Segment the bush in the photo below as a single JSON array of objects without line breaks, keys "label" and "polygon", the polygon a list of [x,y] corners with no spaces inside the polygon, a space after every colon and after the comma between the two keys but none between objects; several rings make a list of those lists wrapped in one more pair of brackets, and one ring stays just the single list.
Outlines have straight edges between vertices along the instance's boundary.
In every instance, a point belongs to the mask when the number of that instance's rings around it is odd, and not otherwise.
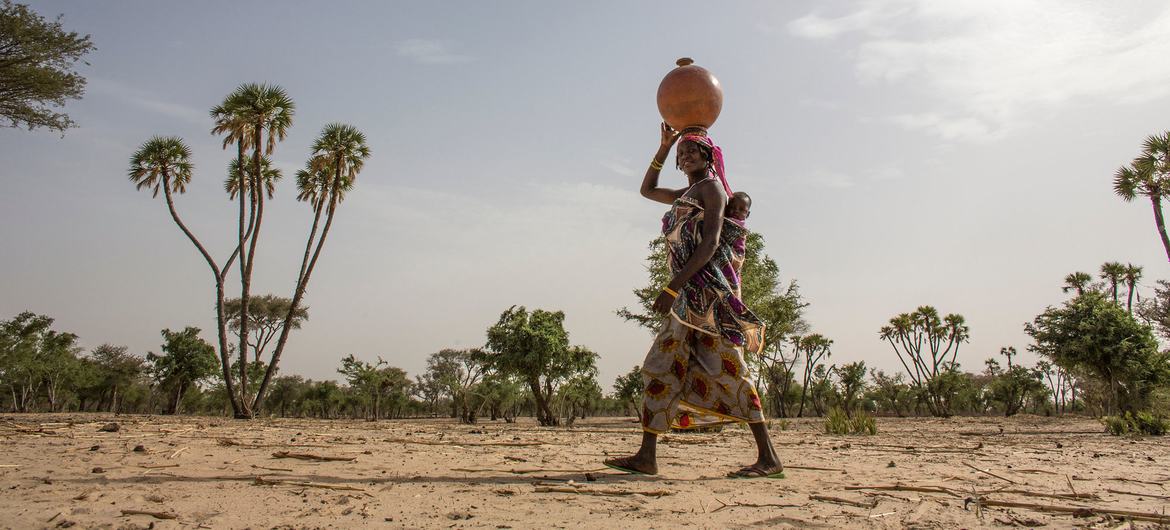
[{"label": "bush", "polygon": [[1117,436],[1132,435],[1147,435],[1158,436],[1165,435],[1170,428],[1170,420],[1162,416],[1147,412],[1139,412],[1132,414],[1127,412],[1123,415],[1106,417],[1102,420],[1108,433]]},{"label": "bush", "polygon": [[842,409],[834,407],[829,413],[825,421],[825,429],[827,434],[842,435],[854,434],[865,435],[877,435],[876,420],[870,415],[860,410],[855,412],[855,416],[851,419]]}]

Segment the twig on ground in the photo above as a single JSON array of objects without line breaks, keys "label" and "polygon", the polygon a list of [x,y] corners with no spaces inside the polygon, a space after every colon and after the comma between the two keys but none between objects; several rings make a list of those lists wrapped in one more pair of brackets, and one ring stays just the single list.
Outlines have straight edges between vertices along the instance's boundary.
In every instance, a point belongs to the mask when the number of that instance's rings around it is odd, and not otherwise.
[{"label": "twig on ground", "polygon": [[826,468],[809,466],[805,466],[785,465],[784,468],[787,469],[804,470],[823,471],[840,472],[844,472],[844,469],[836,468]]},{"label": "twig on ground", "polygon": [[325,484],[297,481],[272,480],[258,477],[252,477],[254,485],[283,485],[325,489],[347,491],[355,491],[369,494],[365,489],[350,486]]},{"label": "twig on ground", "polygon": [[1110,493],[1127,495],[1141,497],[1157,498],[1160,499],[1170,500],[1170,496],[1139,492],[1131,492],[1127,491],[1110,489],[1105,490]]},{"label": "twig on ground", "polygon": [[386,438],[384,442],[410,444],[450,446],[497,446],[522,447],[548,445],[565,445],[567,444],[556,442],[541,442],[537,441],[531,442],[518,442],[514,441],[506,442],[468,442],[446,441],[424,440],[415,440],[400,438]]},{"label": "twig on ground", "polygon": [[272,458],[290,458],[303,460],[320,461],[355,461],[358,457],[348,457],[326,456],[307,453],[295,453],[287,451],[280,451],[272,453]]},{"label": "twig on ground", "polygon": [[993,473],[989,471],[980,469],[970,464],[971,463],[964,462],[963,464],[968,467],[974,470],[1013,484],[1018,484],[1020,483]]},{"label": "twig on ground", "polygon": [[189,445],[184,447],[176,451],[169,456],[168,459],[174,459],[180,454],[190,449]]},{"label": "twig on ground", "polygon": [[122,509],[120,513],[124,516],[131,515],[146,515],[161,519],[171,520],[179,518],[178,516],[172,513],[151,511],[131,509]]},{"label": "twig on ground", "polygon": [[526,474],[546,472],[565,473],[581,473],[599,471],[603,471],[610,468],[604,467],[589,469],[544,469],[540,468],[520,469],[503,469],[481,468],[451,468],[450,470],[456,472],[479,473],[485,473],[492,472],[518,474]]},{"label": "twig on ground", "polygon": [[992,491],[984,492],[979,495],[996,494],[1011,494],[1034,497],[1039,497],[1072,500],[1101,500],[1098,495],[1091,493],[1079,493],[1067,494],[1053,493],[1053,494],[1016,489],[1001,489],[1003,488]]},{"label": "twig on ground", "polygon": [[816,495],[809,495],[809,499],[813,500],[843,504],[868,509],[873,509],[878,504],[878,500],[874,497],[869,503],[832,496]]},{"label": "twig on ground", "polygon": [[252,463],[251,467],[257,469],[262,469],[271,471],[292,472],[292,469],[284,468],[278,468],[259,466]]},{"label": "twig on ground", "polygon": [[676,492],[665,490],[637,491],[633,490],[605,489],[594,489],[558,486],[535,486],[535,493],[566,493],[605,496],[622,496],[639,495],[653,497],[660,497],[674,494]]},{"label": "twig on ground", "polygon": [[1105,508],[1047,505],[994,500],[981,498],[967,498],[963,504],[975,503],[982,506],[995,507],[1020,508],[1029,509],[1051,513],[1071,514],[1075,516],[1109,515],[1119,517],[1126,517],[1136,520],[1163,523],[1170,523],[1170,515],[1163,515],[1155,513],[1111,509]]},{"label": "twig on ground", "polygon": [[142,464],[138,466],[145,469],[156,469],[169,468],[180,467],[180,464]]},{"label": "twig on ground", "polygon": [[1066,473],[1065,477],[1068,485],[1074,496],[1078,495],[1071,481],[1071,478]]},{"label": "twig on ground", "polygon": [[727,508],[741,507],[758,508],[772,507],[785,508],[798,508],[802,505],[790,504],[764,503],[765,504],[747,503],[743,503],[734,501],[730,502],[726,502],[717,498],[714,499],[722,505],[706,513],[714,513]]},{"label": "twig on ground", "polygon": [[940,486],[915,486],[909,485],[895,484],[893,485],[863,486],[847,486],[843,488],[846,490],[864,490],[868,489],[872,490],[903,491],[908,491],[926,493],[939,493],[961,498],[965,495],[950,489]]}]

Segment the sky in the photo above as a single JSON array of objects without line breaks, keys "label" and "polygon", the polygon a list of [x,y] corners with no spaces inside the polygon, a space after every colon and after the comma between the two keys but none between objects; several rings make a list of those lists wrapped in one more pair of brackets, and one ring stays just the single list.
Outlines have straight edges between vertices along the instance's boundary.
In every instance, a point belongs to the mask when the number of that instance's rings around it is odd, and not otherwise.
[{"label": "sky", "polygon": [[[924,305],[965,316],[972,335],[957,359],[972,372],[1005,346],[1027,349],[1023,324],[1064,299],[1062,277],[1112,260],[1144,266],[1143,293],[1169,274],[1148,203],[1124,203],[1110,190],[1113,172],[1138,154],[1144,137],[1170,129],[1170,6],[1161,1],[1095,2],[1068,0],[871,0],[815,2],[622,2],[467,1],[127,2],[35,1],[29,5],[47,18],[62,14],[65,28],[91,35],[97,49],[78,70],[89,80],[85,97],[65,107],[79,127],[64,132],[0,129],[0,320],[28,310],[56,318],[56,329],[77,333],[85,349],[111,342],[141,354],[159,350],[161,329],[196,325],[214,343],[214,281],[207,266],[168,216],[164,202],[136,189],[126,176],[130,155],[151,135],[180,135],[193,150],[194,177],[176,206],[184,220],[221,261],[230,253],[236,212],[221,187],[231,155],[210,132],[209,110],[242,82],[269,82],[283,87],[297,104],[293,126],[273,157],[285,176],[267,210],[252,291],[290,296],[312,216],[296,199],[294,172],[305,164],[313,139],[328,122],[348,123],[365,132],[372,154],[340,211],[308,290],[309,322],[293,334],[281,362],[281,373],[335,380],[342,356],[385,360],[417,376],[433,351],[483,346],[486,331],[510,305],[564,311],[571,342],[597,351],[602,386],[642,361],[652,335],[614,315],[646,280],[644,260],[664,209],[636,191],[659,141],[656,87],[678,57],[690,57],[717,76],[724,89],[723,112],[710,134],[724,148],[730,185],[755,199],[749,228],[762,234],[784,281],[798,281],[812,330],[833,339],[831,363],[858,362],[893,372],[901,365],[877,332],[892,317]],[[668,168],[662,184],[683,187],[684,175]]]}]

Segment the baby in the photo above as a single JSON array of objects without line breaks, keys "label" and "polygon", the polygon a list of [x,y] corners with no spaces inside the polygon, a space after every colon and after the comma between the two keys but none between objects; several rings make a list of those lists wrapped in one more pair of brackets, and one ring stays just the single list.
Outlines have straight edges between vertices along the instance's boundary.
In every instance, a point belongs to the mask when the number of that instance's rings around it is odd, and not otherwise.
[{"label": "baby", "polygon": [[740,191],[732,194],[727,203],[724,217],[736,220],[738,224],[742,226],[750,214],[750,210],[752,203],[752,199],[747,193]]}]

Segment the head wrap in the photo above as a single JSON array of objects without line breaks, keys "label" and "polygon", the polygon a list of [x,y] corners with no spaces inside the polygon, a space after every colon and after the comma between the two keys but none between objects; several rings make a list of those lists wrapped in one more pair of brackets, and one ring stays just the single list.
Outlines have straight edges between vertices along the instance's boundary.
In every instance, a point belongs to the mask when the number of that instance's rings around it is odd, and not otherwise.
[{"label": "head wrap", "polygon": [[722,185],[728,197],[731,197],[732,191],[726,179],[724,161],[721,148],[717,145],[705,134],[700,134],[688,133],[680,137],[679,144],[690,141],[706,147],[710,150],[712,161],[712,170],[718,178]]}]

